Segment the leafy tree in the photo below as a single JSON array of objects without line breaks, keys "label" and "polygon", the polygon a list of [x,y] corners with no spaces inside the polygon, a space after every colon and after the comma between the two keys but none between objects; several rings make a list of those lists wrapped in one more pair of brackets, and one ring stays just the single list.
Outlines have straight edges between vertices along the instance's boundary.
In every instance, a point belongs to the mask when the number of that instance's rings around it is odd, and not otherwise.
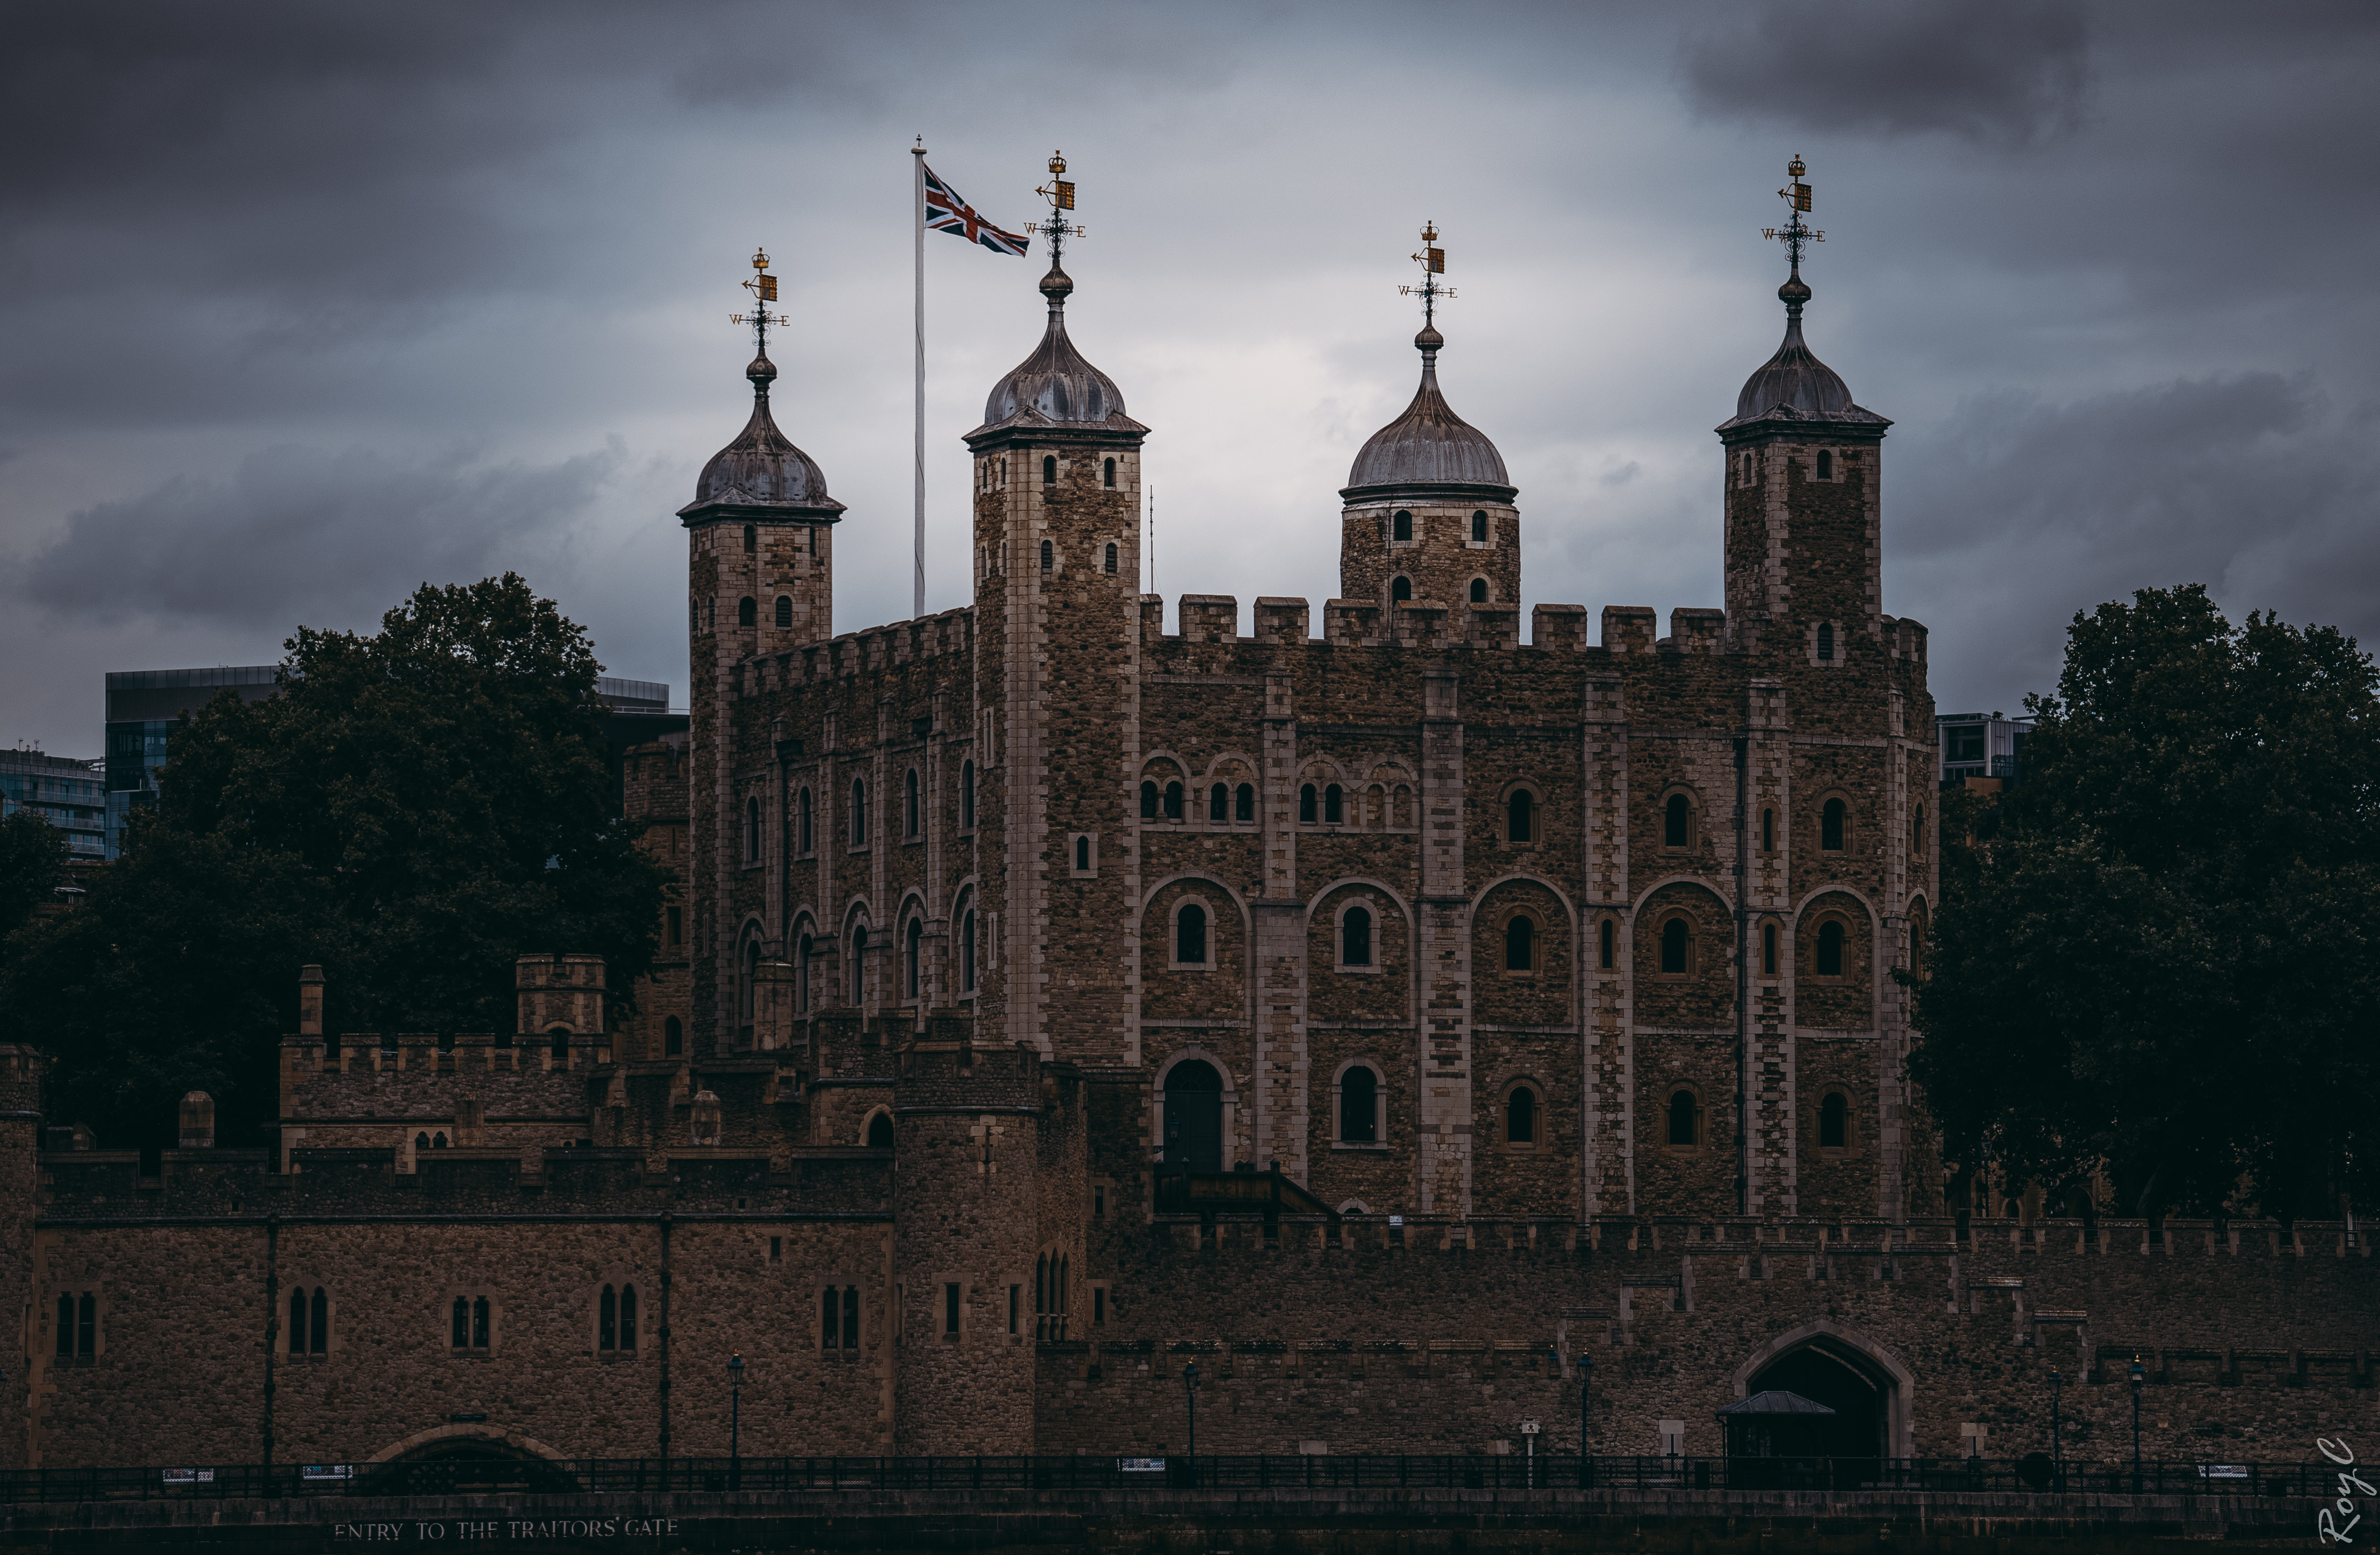
[{"label": "leafy tree", "polygon": [[665,871],[647,859],[614,812],[594,685],[600,668],[584,633],[510,573],[469,585],[423,586],[368,636],[303,628],[287,644],[275,696],[248,704],[226,693],[176,726],[156,811],[136,815],[120,859],[100,874],[85,907],[27,935],[6,994],[53,1060],[52,1108],[94,1125],[109,1142],[169,1138],[180,1092],[210,1090],[226,1142],[247,1142],[275,1113],[278,1040],[294,1027],[298,967],[322,963],[330,987],[325,1018],[344,1032],[509,1031],[514,1019],[513,962],[521,954],[577,951],[603,956],[616,992],[648,970]]},{"label": "leafy tree", "polygon": [[67,847],[66,834],[35,812],[19,809],[0,819],[0,942],[31,920],[36,908],[51,898],[51,892],[67,878]]},{"label": "leafy tree", "polygon": [[2235,628],[2197,585],[2146,591],[2074,619],[2057,694],[2026,700],[2034,718],[2022,784],[2006,795],[1973,849],[1948,848],[1934,963],[1916,997],[1923,1039],[1912,1061],[1954,1158],[1997,1157],[2012,1175],[2067,1189],[2105,1165],[2123,1213],[2255,1207],[2280,1215],[2336,1212],[2336,1193],[2372,1187],[2374,1108],[2380,1098],[2380,677],[2353,640],[2328,627],[2295,628],[2260,612]]}]

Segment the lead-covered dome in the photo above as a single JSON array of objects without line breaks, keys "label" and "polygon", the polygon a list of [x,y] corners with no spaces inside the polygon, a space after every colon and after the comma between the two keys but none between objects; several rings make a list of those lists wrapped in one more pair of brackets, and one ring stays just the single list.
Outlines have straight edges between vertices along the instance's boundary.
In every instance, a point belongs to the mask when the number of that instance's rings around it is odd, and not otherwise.
[{"label": "lead-covered dome", "polygon": [[1772,357],[1750,376],[1740,393],[1735,416],[1717,429],[1723,432],[1763,421],[1809,421],[1855,426],[1888,427],[1890,421],[1854,404],[1845,380],[1809,351],[1802,334],[1801,313],[1812,292],[1799,277],[1798,267],[1778,292],[1787,307],[1788,320],[1784,339]]},{"label": "lead-covered dome", "polygon": [[1433,327],[1426,327],[1414,340],[1423,356],[1421,380],[1415,398],[1402,415],[1372,436],[1355,457],[1342,497],[1367,491],[1427,487],[1452,487],[1473,491],[1490,488],[1507,500],[1515,494],[1500,454],[1490,440],[1454,413],[1442,395],[1436,377],[1435,359],[1444,339]]},{"label": "lead-covered dome", "polygon": [[1028,357],[995,383],[988,395],[982,426],[967,436],[970,440],[1002,429],[1042,427],[1144,433],[1148,429],[1126,416],[1123,398],[1113,380],[1087,361],[1071,341],[1064,325],[1063,306],[1075,284],[1055,263],[1038,287],[1049,303],[1049,320],[1043,339]]},{"label": "lead-covered dome", "polygon": [[778,374],[764,354],[747,367],[747,378],[753,383],[756,402],[745,429],[708,462],[698,479],[696,500],[679,512],[682,518],[710,511],[755,510],[812,513],[840,513],[844,506],[828,494],[826,479],[819,464],[783,435],[774,424],[769,404],[769,385]]}]

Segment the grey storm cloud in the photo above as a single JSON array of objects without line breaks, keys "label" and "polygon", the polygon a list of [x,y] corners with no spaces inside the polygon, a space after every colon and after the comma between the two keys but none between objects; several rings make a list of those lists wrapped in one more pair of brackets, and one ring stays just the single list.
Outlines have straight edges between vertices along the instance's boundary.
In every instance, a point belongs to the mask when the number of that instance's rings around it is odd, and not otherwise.
[{"label": "grey storm cloud", "polygon": [[178,476],[132,499],[96,504],[72,513],[57,539],[30,559],[18,575],[23,597],[50,609],[108,619],[135,615],[234,621],[298,618],[318,624],[367,621],[422,583],[468,580],[552,552],[624,461],[617,445],[544,465],[480,465],[467,452],[403,462],[369,449],[267,448],[245,458],[227,480]]},{"label": "grey storm cloud", "polygon": [[1764,118],[1804,130],[1899,133],[1938,131],[1985,140],[2027,143],[2071,129],[2082,120],[2089,79],[2086,9],[2065,0],[1768,0],[1694,32],[1682,50],[1682,72],[1692,102],[1706,114]]}]

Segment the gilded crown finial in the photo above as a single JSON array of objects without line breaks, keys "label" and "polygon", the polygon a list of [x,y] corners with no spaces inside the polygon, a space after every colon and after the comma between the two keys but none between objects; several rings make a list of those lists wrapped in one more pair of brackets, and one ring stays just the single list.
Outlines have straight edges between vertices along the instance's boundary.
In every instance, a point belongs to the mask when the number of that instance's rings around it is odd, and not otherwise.
[{"label": "gilded crown finial", "polygon": [[1053,220],[1027,224],[1026,232],[1046,235],[1050,240],[1052,276],[1060,275],[1063,241],[1070,236],[1079,237],[1087,235],[1085,227],[1066,222],[1060,213],[1075,210],[1076,206],[1075,184],[1063,178],[1068,164],[1062,151],[1054,150],[1047,163],[1051,178],[1050,184],[1037,187],[1035,192],[1050,202]]},{"label": "gilded crown finial", "polygon": [[1424,247],[1410,258],[1423,268],[1424,277],[1422,283],[1399,286],[1400,295],[1419,296],[1423,302],[1425,313],[1425,328],[1415,344],[1427,352],[1434,350],[1439,342],[1434,327],[1434,309],[1437,301],[1455,296],[1454,289],[1440,284],[1436,278],[1446,271],[1446,251],[1437,244],[1440,235],[1433,222],[1426,222],[1421,231]]},{"label": "gilded crown finial", "polygon": [[[766,331],[771,324],[783,325],[789,323],[789,315],[770,312],[766,305],[778,300],[778,278],[767,270],[771,260],[764,248],[757,247],[750,262],[755,274],[740,283],[744,288],[753,293],[758,307],[751,313],[731,313],[731,323],[751,325],[755,331],[756,356],[752,369],[748,373],[757,384],[762,382],[759,368],[767,361]],[[772,368],[766,376],[773,379],[774,371]]]}]

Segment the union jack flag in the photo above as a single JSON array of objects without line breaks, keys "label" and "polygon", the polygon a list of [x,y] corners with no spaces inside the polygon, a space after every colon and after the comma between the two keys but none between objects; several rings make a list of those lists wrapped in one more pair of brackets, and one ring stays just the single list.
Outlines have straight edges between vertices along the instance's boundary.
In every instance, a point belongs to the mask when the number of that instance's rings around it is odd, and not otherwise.
[{"label": "union jack flag", "polygon": [[1015,257],[1026,257],[1029,238],[1004,231],[988,222],[927,167],[923,174],[925,188],[924,222],[927,228],[943,230],[993,251]]}]

